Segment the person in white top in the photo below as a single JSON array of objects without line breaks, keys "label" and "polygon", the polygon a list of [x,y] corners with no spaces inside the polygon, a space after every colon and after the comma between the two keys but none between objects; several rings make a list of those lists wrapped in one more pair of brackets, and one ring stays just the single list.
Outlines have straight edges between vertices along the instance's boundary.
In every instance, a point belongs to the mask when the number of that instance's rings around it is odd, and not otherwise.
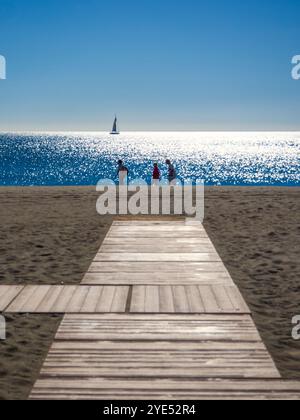
[{"label": "person in white top", "polygon": [[128,172],[128,168],[125,166],[124,165],[122,160],[119,160],[118,163],[118,171],[119,185],[126,185],[127,180],[129,171]]}]

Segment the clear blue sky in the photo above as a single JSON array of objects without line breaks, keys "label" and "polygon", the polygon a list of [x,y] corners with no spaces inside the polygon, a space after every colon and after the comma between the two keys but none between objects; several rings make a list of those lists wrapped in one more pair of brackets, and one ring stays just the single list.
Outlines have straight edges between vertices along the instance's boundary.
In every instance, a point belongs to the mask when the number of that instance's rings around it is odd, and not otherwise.
[{"label": "clear blue sky", "polygon": [[115,111],[120,118],[121,130],[300,130],[300,82],[291,78],[291,58],[300,52],[300,2],[295,0],[37,0],[0,0],[0,53],[7,58],[7,81],[0,81],[0,130],[109,130]]}]

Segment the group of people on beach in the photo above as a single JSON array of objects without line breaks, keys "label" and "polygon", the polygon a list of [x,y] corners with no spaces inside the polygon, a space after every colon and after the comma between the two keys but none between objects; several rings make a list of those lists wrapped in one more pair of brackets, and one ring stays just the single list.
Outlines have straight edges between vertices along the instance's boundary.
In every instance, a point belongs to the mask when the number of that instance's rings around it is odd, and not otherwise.
[{"label": "group of people on beach", "polygon": [[[168,181],[170,185],[175,185],[176,183],[177,175],[175,167],[169,159],[166,160],[166,164],[168,167]],[[122,160],[118,160],[118,175],[120,182],[120,184],[124,184],[125,180],[128,176],[129,172],[128,168],[125,166]],[[158,163],[154,163],[152,174],[152,185],[156,185],[159,186],[161,178],[161,172],[159,168]]]}]

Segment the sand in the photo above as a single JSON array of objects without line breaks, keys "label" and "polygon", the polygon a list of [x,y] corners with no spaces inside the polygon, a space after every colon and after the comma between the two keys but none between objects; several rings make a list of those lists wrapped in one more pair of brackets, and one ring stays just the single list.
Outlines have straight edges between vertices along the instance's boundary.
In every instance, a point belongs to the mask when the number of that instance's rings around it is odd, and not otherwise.
[{"label": "sand", "polygon": [[[282,375],[287,378],[300,378],[300,343],[291,338],[291,317],[300,314],[299,276],[300,272],[300,188],[229,188],[213,187],[206,190],[206,210],[205,227],[233,278],[253,312],[256,324]],[[63,188],[0,188],[0,219],[0,284],[77,284],[81,281],[109,228],[113,217],[98,216],[95,209],[97,194],[92,187],[67,187]],[[61,318],[53,316],[7,316],[8,336],[6,342],[0,342],[0,399],[23,399],[27,397],[38,374],[45,356],[53,339]]]},{"label": "sand", "polygon": [[264,341],[283,377],[300,379],[300,341],[294,341],[291,336],[292,326],[292,318],[296,315],[300,315],[300,260],[299,256],[300,244],[300,188],[293,188],[236,188],[209,189],[207,194],[205,227],[230,273],[253,312],[255,322]]}]

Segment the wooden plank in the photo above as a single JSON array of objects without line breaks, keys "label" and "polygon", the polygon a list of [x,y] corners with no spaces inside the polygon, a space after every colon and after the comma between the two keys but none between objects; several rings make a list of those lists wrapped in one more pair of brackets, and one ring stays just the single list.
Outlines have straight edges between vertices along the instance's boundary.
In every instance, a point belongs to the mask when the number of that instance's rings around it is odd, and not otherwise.
[{"label": "wooden plank", "polygon": [[136,226],[140,227],[141,226],[167,226],[165,225],[172,226],[176,226],[174,227],[181,226],[185,226],[185,220],[170,221],[166,222],[167,221],[145,221],[141,220],[139,221],[114,221],[113,226],[129,227]]},{"label": "wooden plank", "polygon": [[64,313],[70,302],[77,288],[77,286],[64,286],[56,300],[51,309],[54,313]]},{"label": "wooden plank", "polygon": [[98,253],[93,261],[98,262],[220,262],[221,260],[217,253],[213,253],[156,253],[150,254],[152,253]]},{"label": "wooden plank", "polygon": [[153,225],[149,226],[129,226],[125,227],[113,225],[109,231],[107,235],[107,239],[114,238],[122,237],[141,238],[175,238],[181,239],[182,238],[209,238],[203,226],[193,226],[187,225],[177,226],[161,225],[157,226]]},{"label": "wooden plank", "polygon": [[154,236],[158,234],[164,233],[168,234],[169,233],[174,233],[174,235],[180,238],[182,235],[187,234],[193,237],[199,237],[199,235],[204,237],[208,237],[208,236],[204,228],[197,228],[189,226],[173,227],[175,226],[152,226],[148,227],[142,226],[137,226],[135,227],[112,227],[109,232],[109,236],[121,236],[131,234],[136,235],[134,234],[140,233],[147,235],[149,234]]},{"label": "wooden plank", "polygon": [[26,286],[17,297],[9,306],[7,309],[7,312],[15,313],[19,313],[23,312],[23,309],[30,300],[30,299],[34,294],[38,287],[39,286]]},{"label": "wooden plank", "polygon": [[156,272],[163,273],[178,272],[184,275],[187,273],[192,275],[196,272],[197,273],[201,272],[208,273],[220,273],[218,272],[227,273],[226,269],[222,262],[201,262],[197,263],[181,262],[182,263],[174,262],[170,262],[166,264],[159,262],[154,262],[150,263],[144,262],[93,262],[89,269],[89,273],[129,273],[151,273]]},{"label": "wooden plank", "polygon": [[91,313],[96,312],[98,304],[99,304],[103,290],[103,289],[102,285],[98,287],[89,287],[89,290],[86,297],[85,301],[82,306],[81,311],[83,313]]},{"label": "wooden plank", "polygon": [[176,238],[171,239],[167,238],[160,238],[159,243],[157,238],[143,238],[145,237],[137,238],[128,237],[125,242],[119,238],[110,238],[106,236],[103,242],[103,245],[108,246],[120,246],[125,245],[129,246],[130,245],[135,246],[133,245],[148,246],[157,246],[159,245],[164,246],[168,246],[172,245],[177,246],[213,246],[212,242],[208,237],[204,238],[184,238],[180,236]]},{"label": "wooden plank", "polygon": [[139,400],[170,400],[174,401],[203,400],[300,400],[300,382],[294,381],[267,379],[250,379],[246,380],[230,379],[193,380],[184,378],[162,379],[143,379],[139,380],[130,378],[122,379],[98,378],[91,378],[78,380],[67,378],[46,378],[39,379],[31,395],[31,399],[36,400],[50,399],[54,400],[58,399],[73,399],[84,400],[88,399],[107,400],[120,400],[124,401]]},{"label": "wooden plank", "polygon": [[162,253],[188,254],[199,253],[200,249],[202,253],[211,254],[216,252],[213,246],[209,244],[207,245],[203,244],[198,246],[193,244],[189,245],[171,244],[173,243],[163,244],[159,243],[159,244],[148,245],[144,244],[127,244],[103,245],[100,250],[100,253],[109,254],[118,254],[122,253],[125,254],[136,253],[140,253],[142,248],[143,254],[147,253],[151,254]]},{"label": "wooden plank", "polygon": [[[209,286],[197,286],[181,285],[164,286],[156,285],[138,286],[134,285],[130,302],[131,312],[143,313],[230,313],[250,313],[249,309],[242,299],[238,291],[235,287],[221,285]],[[129,295],[129,286],[36,286],[32,288],[27,286],[17,299],[6,312],[31,313],[111,313],[125,312]],[[240,299],[235,298],[240,296]]]},{"label": "wooden plank", "polygon": [[248,310],[249,314],[251,312],[248,306],[237,288],[238,287],[233,286],[227,288],[227,293],[228,291],[229,296],[234,308],[238,311],[247,312]]},{"label": "wooden plank", "polygon": [[146,291],[146,287],[144,286],[135,286],[134,288],[133,286],[132,298],[131,303],[130,312],[135,313],[144,313],[145,311]]},{"label": "wooden plank", "polygon": [[117,272],[113,273],[104,272],[100,273],[87,273],[83,279],[82,284],[97,285],[140,285],[146,284],[149,285],[196,285],[204,284],[207,285],[220,284],[233,285],[233,281],[227,272],[222,272],[212,273],[203,272],[183,273],[173,272],[169,273],[163,272],[149,272],[145,273],[123,272],[121,274]]},{"label": "wooden plank", "polygon": [[3,312],[21,292],[23,290],[24,286],[0,286],[0,312]]},{"label": "wooden plank", "polygon": [[145,312],[148,313],[159,313],[160,306],[159,303],[159,287],[157,286],[146,286],[145,306]]},{"label": "wooden plank", "polygon": [[221,312],[221,309],[218,303],[211,287],[207,286],[199,286],[199,289],[202,301],[206,312],[208,313],[212,313]]},{"label": "wooden plank", "polygon": [[[232,287],[228,288],[221,285],[212,287],[208,286],[204,286],[200,288],[195,286],[184,286],[180,286],[170,287],[168,291],[169,293],[169,301],[167,306],[160,304],[160,312],[163,313],[174,312],[174,304],[175,306],[175,312],[180,313],[230,313],[240,312],[243,313],[251,313],[245,304],[233,306],[227,292],[228,289],[231,294],[235,288]],[[149,303],[143,311],[143,309],[137,312],[153,313],[157,312],[158,293],[161,294],[160,290],[156,295],[154,306]],[[138,303],[134,300],[140,298],[139,294],[133,294],[134,306],[138,306]],[[161,285],[158,290],[162,289]]]},{"label": "wooden plank", "polygon": [[[251,342],[226,342],[226,350],[224,346],[224,342],[220,341],[201,342],[197,341],[178,342],[174,343],[169,341],[161,341],[157,342],[153,341],[147,341],[147,349],[145,349],[145,343],[142,341],[123,341],[118,343],[117,351],[127,353],[129,358],[132,350],[141,353],[144,351],[152,352],[160,351],[164,351],[169,354],[170,352],[174,351],[174,344],[176,349],[193,353],[211,352],[211,354],[222,353],[223,356],[234,353],[238,354],[241,352],[260,356],[262,358],[267,352],[265,345],[261,341]],[[99,349],[105,349],[109,354],[116,351],[115,341],[99,341],[95,340],[89,341],[63,341],[55,340],[51,347],[51,354],[57,354],[57,355],[74,352],[80,354],[98,354]]]},{"label": "wooden plank", "polygon": [[97,362],[93,364],[91,361],[85,364],[81,362],[79,367],[70,365],[65,367],[53,366],[48,367],[47,365],[42,369],[41,374],[50,378],[59,376],[66,377],[70,376],[72,377],[77,376],[78,378],[85,377],[94,378],[92,377],[125,378],[159,378],[164,377],[171,378],[175,378],[179,377],[203,379],[208,377],[212,379],[217,378],[266,378],[274,376],[272,367],[267,364],[262,365],[258,364],[255,366],[254,364],[238,366],[234,366],[227,360],[223,365],[217,366],[201,366],[200,362],[192,364],[185,360],[179,366],[176,362],[170,363],[166,361],[163,363],[159,361],[150,363],[143,361],[140,363],[126,363],[125,367],[120,361],[115,360],[114,364],[110,363],[106,364],[102,361],[101,363]]},{"label": "wooden plank", "polygon": [[123,287],[121,286],[116,288],[116,290],[112,304],[111,308],[111,312],[116,313],[120,312],[121,313],[126,311],[126,307],[129,290],[129,287]]},{"label": "wooden plank", "polygon": [[144,232],[140,231],[132,232],[129,229],[128,232],[122,231],[124,232],[115,232],[113,231],[107,235],[108,238],[120,238],[120,240],[126,240],[129,235],[132,238],[154,238],[158,240],[167,238],[171,239],[180,238],[192,238],[196,239],[201,238],[208,238],[207,233],[201,232],[195,233],[191,231],[183,232],[180,233],[172,231],[164,231],[154,232],[148,231],[150,232]]},{"label": "wooden plank", "polygon": [[202,299],[199,288],[195,286],[185,286],[186,293],[190,309],[192,313],[204,313],[205,311],[204,305],[202,301]]},{"label": "wooden plank", "polygon": [[[221,286],[212,286],[211,288],[215,297],[217,303],[221,310],[227,312],[232,312],[237,309],[233,306],[225,287]],[[239,310],[241,310],[241,307],[239,307]]]},{"label": "wooden plank", "polygon": [[160,308],[160,312],[163,313],[175,313],[175,309],[173,291],[171,286],[160,286],[159,289]]},{"label": "wooden plank", "polygon": [[[133,314],[116,318],[105,318],[98,315],[91,315],[81,319],[77,315],[73,318],[67,317],[61,325],[57,334],[56,339],[67,340],[110,340],[124,341],[137,340],[189,341],[193,340],[202,341],[212,340],[217,341],[230,341],[243,342],[260,341],[260,338],[250,316],[244,316],[232,315],[224,318],[220,315],[210,316],[200,315],[196,318],[192,319],[187,315],[181,320],[174,315],[167,319],[163,315],[156,319],[150,318],[138,318]],[[152,317],[155,315],[148,315]]]},{"label": "wooden plank", "polygon": [[179,224],[180,223],[174,224],[167,223],[155,224],[147,224],[143,223],[123,225],[118,225],[114,223],[111,228],[109,232],[126,232],[128,231],[133,232],[141,230],[142,232],[149,231],[155,231],[153,232],[162,231],[171,231],[182,232],[186,231],[197,232],[202,231],[206,232],[203,225]]},{"label": "wooden plank", "polygon": [[175,226],[166,224],[159,225],[152,225],[148,226],[144,225],[138,226],[115,226],[114,224],[110,230],[110,233],[119,233],[136,232],[140,231],[145,232],[168,232],[175,231],[178,235],[185,232],[190,232],[196,234],[203,232],[206,233],[206,232],[203,226],[179,225]]},{"label": "wooden plank", "polygon": [[34,292],[31,296],[29,300],[22,306],[18,312],[28,313],[32,313],[36,311],[40,304],[43,300],[49,291],[51,287],[46,285],[44,286],[38,286],[36,287]]},{"label": "wooden plank", "polygon": [[102,292],[101,299],[97,306],[97,312],[102,313],[106,313],[111,311],[111,309],[113,302],[114,296],[116,292],[116,287],[112,286],[107,286],[109,287],[104,287]]},{"label": "wooden plank", "polygon": [[141,313],[135,314],[113,314],[109,313],[91,314],[83,314],[79,313],[77,314],[69,314],[65,315],[63,321],[65,325],[69,323],[72,324],[78,322],[96,323],[101,321],[105,322],[109,321],[117,323],[132,321],[138,322],[151,321],[155,322],[160,321],[178,321],[182,322],[189,321],[207,321],[212,322],[216,320],[222,322],[234,322],[237,324],[244,324],[256,328],[252,318],[249,314],[193,314],[145,314]]},{"label": "wooden plank", "polygon": [[183,286],[173,286],[172,288],[173,290],[175,313],[189,313],[190,309],[188,299],[186,293],[185,287]]},{"label": "wooden plank", "polygon": [[73,294],[71,299],[66,307],[64,312],[73,313],[80,313],[83,306],[89,291],[89,288],[85,286],[80,286],[82,287],[77,287]]},{"label": "wooden plank", "polygon": [[52,310],[58,298],[62,292],[64,286],[52,286],[47,293],[44,298],[40,303],[40,305],[36,308],[36,312],[39,313],[51,313]]}]

